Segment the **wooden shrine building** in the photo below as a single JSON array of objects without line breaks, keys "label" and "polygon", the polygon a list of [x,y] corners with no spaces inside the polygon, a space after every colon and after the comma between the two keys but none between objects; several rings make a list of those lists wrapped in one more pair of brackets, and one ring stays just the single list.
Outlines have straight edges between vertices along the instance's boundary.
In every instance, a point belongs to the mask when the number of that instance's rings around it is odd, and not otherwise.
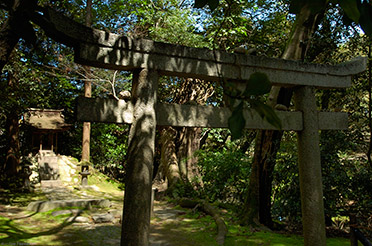
[{"label": "wooden shrine building", "polygon": [[67,130],[70,128],[71,124],[66,124],[63,113],[63,109],[59,110],[55,109],[45,109],[29,108],[27,112],[24,115],[24,122],[25,126],[29,129],[31,135],[32,151],[35,154],[40,151],[47,150],[57,153],[58,149],[58,134]]}]

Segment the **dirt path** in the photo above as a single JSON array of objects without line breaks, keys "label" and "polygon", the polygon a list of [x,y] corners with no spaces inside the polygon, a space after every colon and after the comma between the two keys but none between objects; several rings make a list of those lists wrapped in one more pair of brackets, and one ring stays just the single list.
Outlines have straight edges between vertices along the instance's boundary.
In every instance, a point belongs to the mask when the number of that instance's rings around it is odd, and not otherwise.
[{"label": "dirt path", "polygon": [[[119,245],[121,230],[120,216],[122,209],[122,196],[117,199],[111,199],[111,208],[92,208],[88,210],[81,211],[77,214],[78,209],[71,209],[76,212],[68,215],[53,216],[52,212],[38,213],[32,213],[26,210],[26,207],[21,207],[6,205],[0,205],[0,216],[3,217],[0,221],[0,245],[5,245],[15,243],[26,243],[40,245]],[[184,212],[173,208],[165,203],[155,201],[153,217],[151,224],[150,246],[185,245],[195,245],[191,243],[187,236],[182,236],[177,225],[179,215],[184,214]],[[54,200],[60,200],[82,198],[102,198],[102,194],[99,192],[94,196],[95,191],[89,190],[89,195],[85,190],[75,191],[63,186],[56,187],[50,186],[45,186],[40,189],[45,195],[47,199]],[[93,218],[97,215],[104,215],[107,214],[114,214],[112,221],[100,223],[95,222]]]}]

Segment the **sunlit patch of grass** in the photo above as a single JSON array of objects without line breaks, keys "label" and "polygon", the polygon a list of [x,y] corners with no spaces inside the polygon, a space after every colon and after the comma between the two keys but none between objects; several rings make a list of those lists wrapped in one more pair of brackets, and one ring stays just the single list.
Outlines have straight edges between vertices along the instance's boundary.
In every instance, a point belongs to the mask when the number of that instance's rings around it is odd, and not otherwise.
[{"label": "sunlit patch of grass", "polygon": [[[66,245],[66,241],[70,245],[92,245],[87,242],[88,238],[83,238],[84,229],[77,227],[75,229],[75,224],[68,219],[71,217],[75,217],[76,215],[70,214],[55,216],[51,216],[54,211],[62,210],[62,208],[38,213],[26,212],[12,218],[8,218],[0,216],[0,245],[17,245],[20,243],[40,245]],[[63,210],[78,209],[83,211],[82,212],[81,216],[89,212],[78,207],[72,207],[70,208],[63,208]],[[92,238],[94,233],[92,231]]]},{"label": "sunlit patch of grass", "polygon": [[50,243],[55,241],[56,236],[60,230],[59,228],[60,224],[45,218],[45,215],[36,214],[34,218],[27,217],[23,217],[23,219],[11,219],[3,217],[0,217],[0,245],[17,245],[20,243],[42,245],[63,245],[63,244],[56,242],[54,244]]}]

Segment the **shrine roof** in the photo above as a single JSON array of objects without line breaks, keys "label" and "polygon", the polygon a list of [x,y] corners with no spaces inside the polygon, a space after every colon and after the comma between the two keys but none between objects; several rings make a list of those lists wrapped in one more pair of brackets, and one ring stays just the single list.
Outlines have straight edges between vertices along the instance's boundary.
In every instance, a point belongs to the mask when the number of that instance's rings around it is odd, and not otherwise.
[{"label": "shrine roof", "polygon": [[24,120],[25,124],[29,125],[39,130],[48,130],[63,131],[68,130],[68,128],[72,125],[70,124],[65,123],[64,115],[62,114],[63,110],[51,109],[45,109],[29,108],[27,112],[24,115]]}]

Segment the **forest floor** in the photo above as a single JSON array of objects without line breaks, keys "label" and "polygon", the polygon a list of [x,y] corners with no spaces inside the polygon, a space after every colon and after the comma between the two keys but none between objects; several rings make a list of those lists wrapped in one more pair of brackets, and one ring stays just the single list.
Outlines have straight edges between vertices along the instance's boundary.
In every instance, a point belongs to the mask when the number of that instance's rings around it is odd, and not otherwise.
[{"label": "forest floor", "polygon": [[[58,187],[37,187],[33,193],[14,193],[4,190],[0,191],[0,245],[91,245],[95,246],[104,245],[120,245],[121,223],[120,217],[123,206],[123,192],[118,188],[119,184],[111,181],[97,172],[90,179],[90,189],[83,189],[78,186],[65,183]],[[183,209],[166,200],[154,202],[154,211],[151,222],[150,246],[165,246],[169,245],[182,246],[199,246],[217,245],[215,238],[217,233],[215,224],[212,218],[196,210]],[[229,230],[224,245],[269,245],[282,246],[303,245],[303,238],[298,235],[293,235],[283,232],[253,232],[247,227],[242,227],[237,224],[232,213],[226,210],[221,211]],[[110,200],[111,206],[105,208],[93,206],[88,209],[80,207],[59,208],[44,212],[33,212],[27,210],[27,205],[33,201],[59,200],[77,198],[84,199],[97,198]],[[344,238],[329,238],[326,245],[350,245],[349,240]],[[110,220],[99,224],[95,217],[110,215]],[[72,213],[65,213],[66,209]]]},{"label": "forest floor", "polygon": [[[38,213],[27,211],[25,201],[42,199],[46,194],[36,192],[33,197],[27,196],[21,199],[16,198],[8,205],[0,204],[0,245],[106,245],[120,245],[121,224],[119,219],[104,223],[94,223],[92,217],[96,214],[107,213],[108,209],[95,207],[89,210],[83,210],[80,216],[89,219],[85,221],[70,221],[71,215],[52,216],[58,209],[46,212]],[[154,213],[151,223],[150,246],[158,245],[194,246],[217,245],[215,240],[216,232],[216,227],[212,218],[196,211],[178,208],[166,201],[155,201],[154,208]],[[282,246],[303,245],[303,237],[296,235],[290,235],[285,233],[263,232],[253,232],[246,228],[235,225],[229,219],[229,215],[226,210],[224,216],[229,227],[229,231],[225,245],[269,245]],[[111,196],[111,205],[109,211],[122,210],[122,196],[115,198]],[[343,238],[331,238],[327,240],[327,245],[350,245],[348,240]],[[70,196],[76,196],[75,191]]]}]

